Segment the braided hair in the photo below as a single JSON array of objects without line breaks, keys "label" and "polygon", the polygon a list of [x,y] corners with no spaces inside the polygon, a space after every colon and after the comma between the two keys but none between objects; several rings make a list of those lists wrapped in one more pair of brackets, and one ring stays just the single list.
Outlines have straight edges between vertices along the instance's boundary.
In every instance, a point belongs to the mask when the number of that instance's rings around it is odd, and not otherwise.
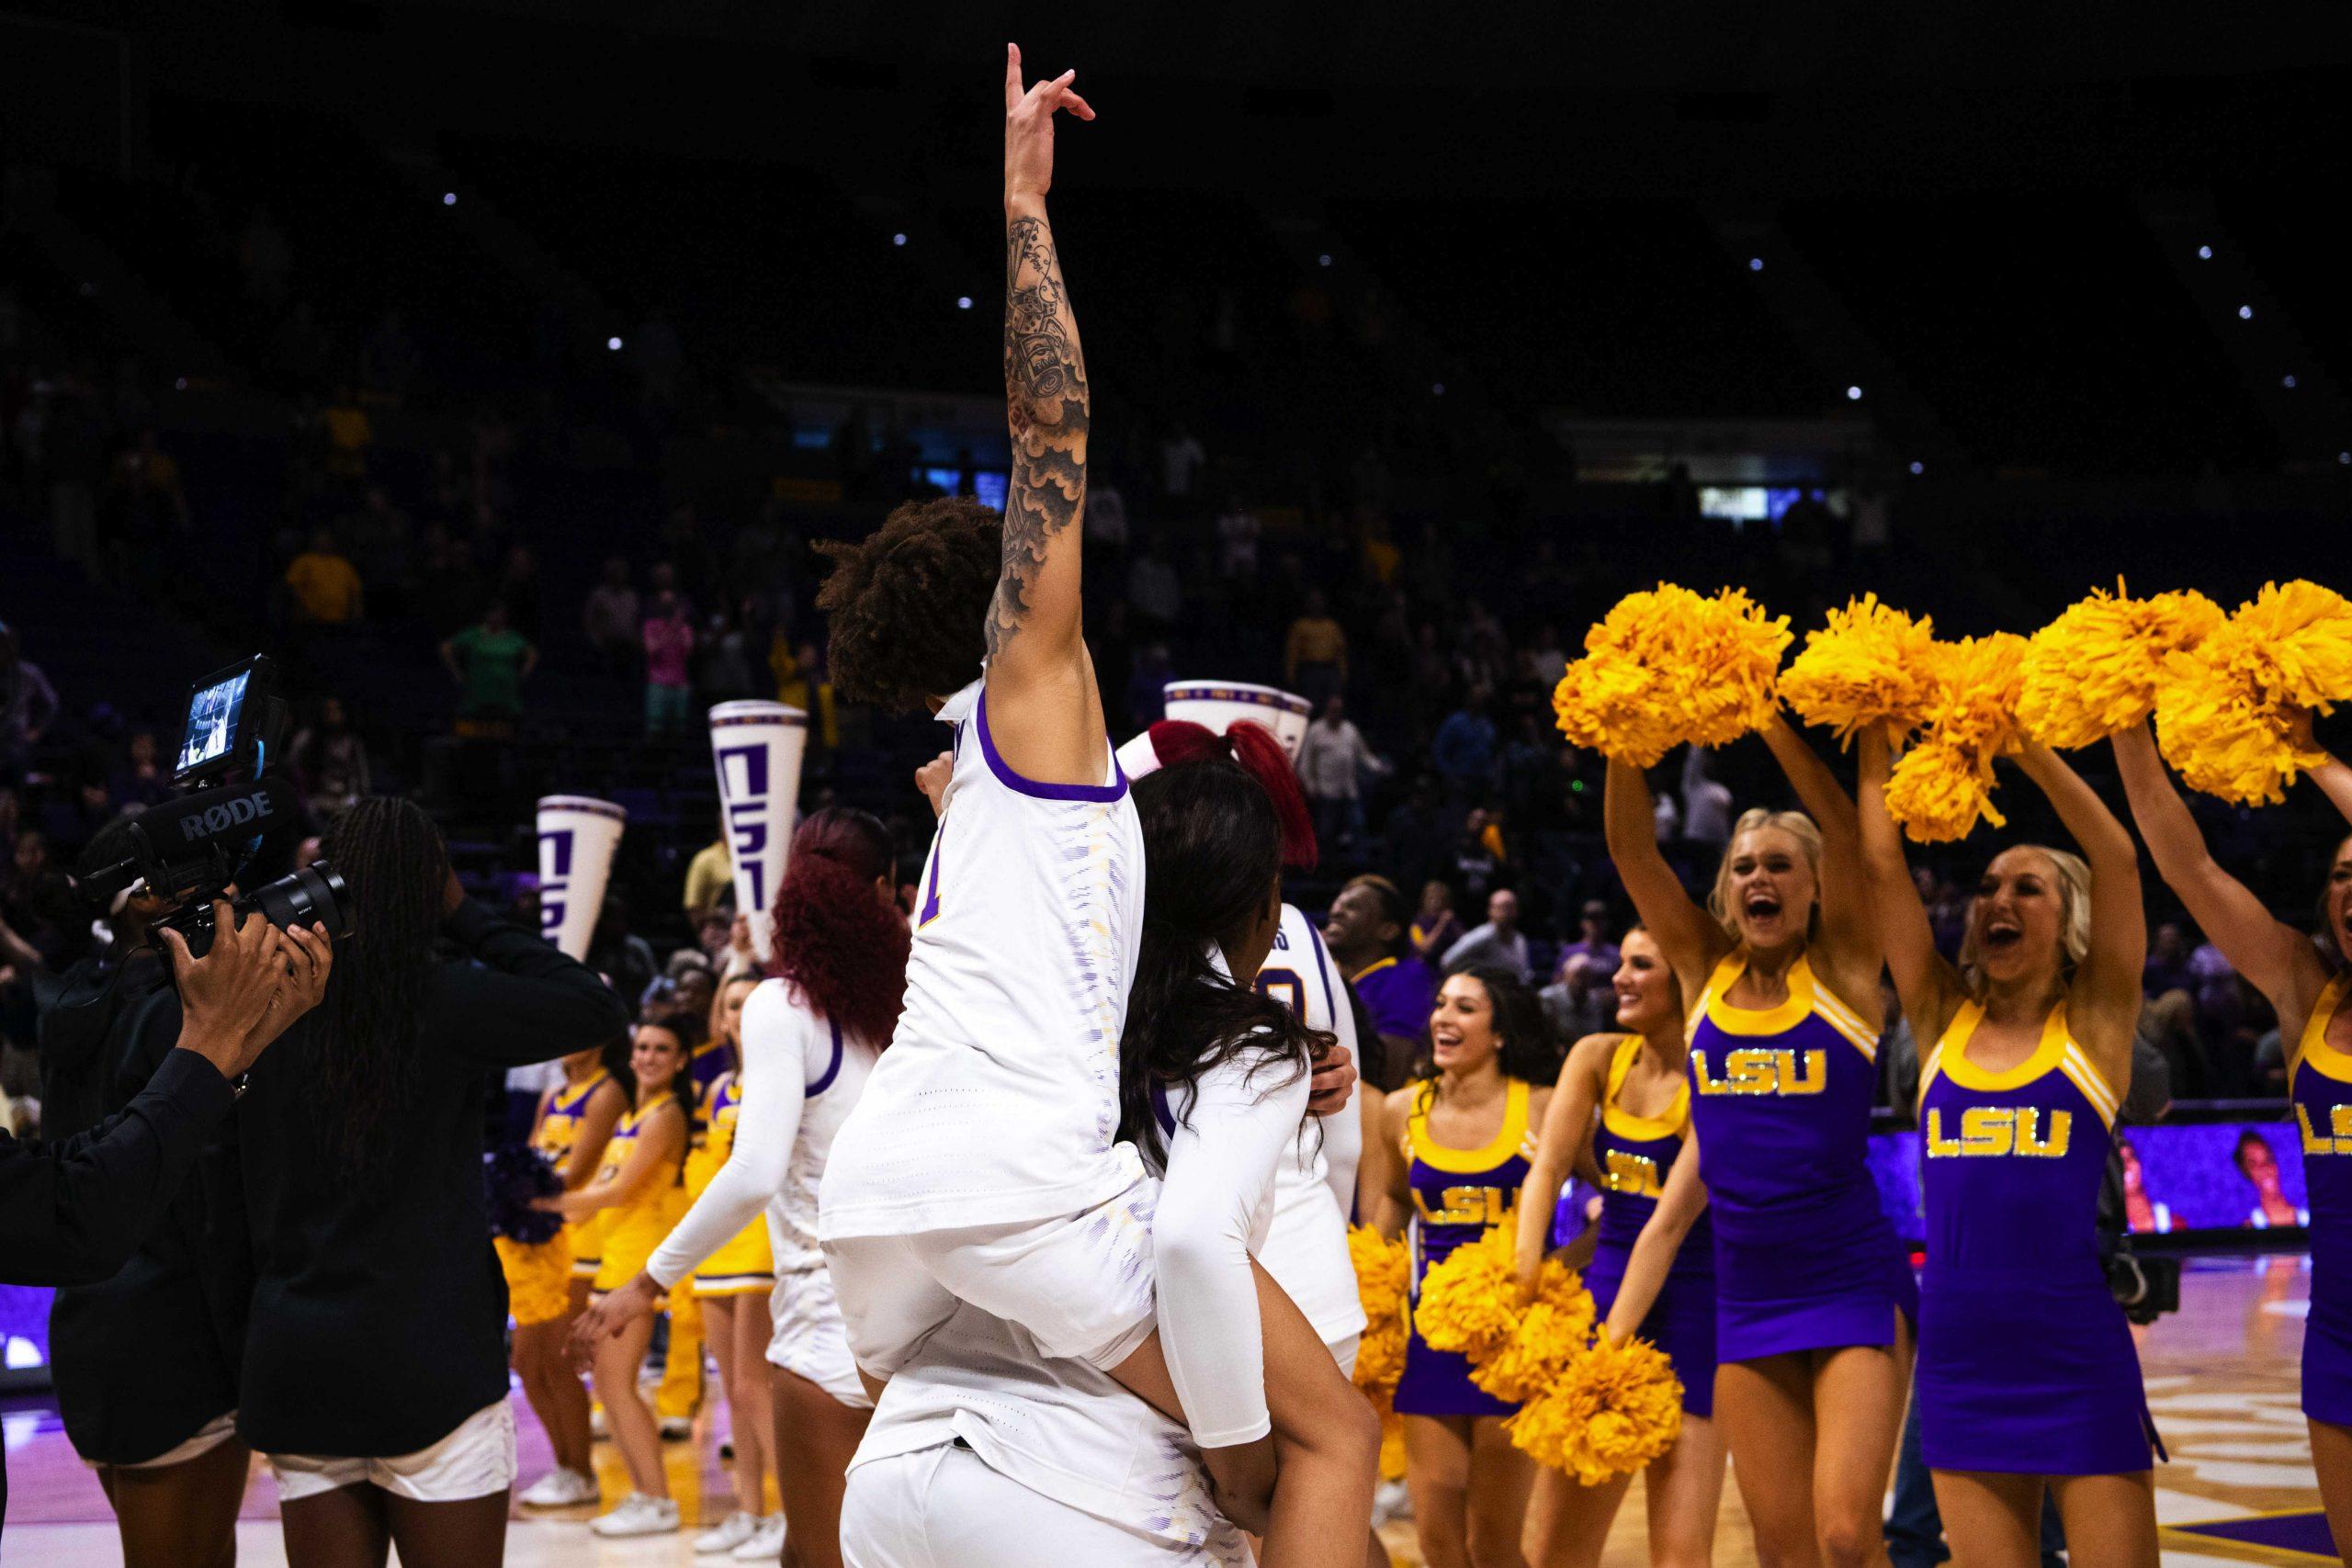
[{"label": "braided hair", "polygon": [[412,1090],[425,992],[435,964],[434,943],[445,915],[443,899],[450,865],[438,828],[414,802],[394,796],[364,798],[335,820],[324,837],[322,852],[341,871],[352,893],[352,936],[337,943],[334,965],[309,1033],[311,1049],[303,1054],[311,1079],[314,1126],[348,1177],[378,1176],[391,1152],[380,1132]]}]

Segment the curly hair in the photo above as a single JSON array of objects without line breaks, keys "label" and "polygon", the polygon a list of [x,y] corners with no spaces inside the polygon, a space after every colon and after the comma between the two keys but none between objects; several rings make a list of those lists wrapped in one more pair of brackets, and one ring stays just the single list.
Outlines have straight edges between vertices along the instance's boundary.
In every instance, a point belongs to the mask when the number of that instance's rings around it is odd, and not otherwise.
[{"label": "curly hair", "polygon": [[796,832],[774,907],[775,930],[770,971],[799,991],[811,1007],[876,1050],[888,1046],[903,1004],[910,935],[900,910],[877,897],[875,884],[894,870],[894,849],[888,830],[879,819],[862,810],[829,807],[808,815]]},{"label": "curly hair", "polygon": [[861,541],[820,541],[815,547],[833,561],[833,571],[819,592],[818,604],[830,617],[829,665],[833,684],[844,697],[898,712],[920,712],[926,700],[956,692],[979,675],[984,656],[986,620],[1001,570],[1002,525],[1000,516],[970,498],[948,497],[901,504],[872,536]]}]

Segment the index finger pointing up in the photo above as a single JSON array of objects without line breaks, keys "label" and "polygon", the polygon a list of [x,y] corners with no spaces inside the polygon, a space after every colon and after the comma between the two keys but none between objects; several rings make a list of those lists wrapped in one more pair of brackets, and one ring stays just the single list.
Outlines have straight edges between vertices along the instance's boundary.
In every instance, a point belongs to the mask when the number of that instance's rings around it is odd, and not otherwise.
[{"label": "index finger pointing up", "polygon": [[1006,106],[1008,111],[1017,107],[1024,95],[1022,78],[1020,52],[1017,44],[1008,42],[1005,91]]}]

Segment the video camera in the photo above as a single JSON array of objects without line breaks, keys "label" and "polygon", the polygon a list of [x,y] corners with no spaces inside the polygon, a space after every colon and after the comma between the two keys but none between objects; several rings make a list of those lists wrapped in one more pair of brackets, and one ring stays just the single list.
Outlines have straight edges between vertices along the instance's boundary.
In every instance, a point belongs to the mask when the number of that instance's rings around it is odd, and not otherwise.
[{"label": "video camera", "polygon": [[184,795],[141,814],[127,824],[131,853],[118,862],[89,868],[77,886],[97,913],[113,913],[129,895],[141,890],[188,907],[156,923],[179,931],[196,956],[209,951],[214,932],[212,904],[232,883],[245,888],[232,904],[239,918],[256,911],[277,927],[319,921],[336,941],[350,935],[349,894],[342,877],[323,861],[276,875],[289,863],[300,835],[300,800],[288,783],[266,772],[270,752],[279,747],[288,720],[285,705],[275,696],[273,666],[258,655],[198,681],[192,689],[173,780]]}]

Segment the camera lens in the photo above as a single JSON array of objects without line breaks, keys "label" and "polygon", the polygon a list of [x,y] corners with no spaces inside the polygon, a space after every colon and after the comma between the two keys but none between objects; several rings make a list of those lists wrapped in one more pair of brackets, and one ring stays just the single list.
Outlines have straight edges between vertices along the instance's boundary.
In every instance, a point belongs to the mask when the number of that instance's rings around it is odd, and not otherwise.
[{"label": "camera lens", "polygon": [[284,929],[296,925],[322,924],[332,939],[340,941],[350,936],[349,896],[347,886],[338,872],[322,860],[257,889],[252,897],[254,905],[272,925]]}]

